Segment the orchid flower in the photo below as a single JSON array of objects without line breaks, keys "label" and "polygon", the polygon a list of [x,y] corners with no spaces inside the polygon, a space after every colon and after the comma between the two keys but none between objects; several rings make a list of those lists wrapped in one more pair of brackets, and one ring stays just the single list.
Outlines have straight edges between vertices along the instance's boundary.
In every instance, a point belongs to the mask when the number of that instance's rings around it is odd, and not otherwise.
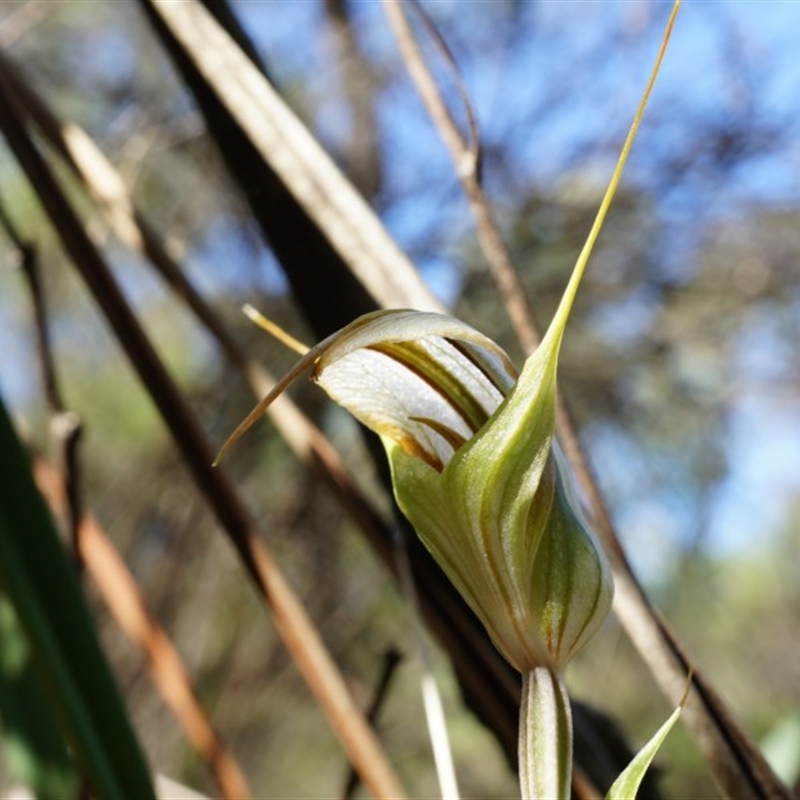
[{"label": "orchid flower", "polygon": [[[580,509],[570,474],[554,438],[557,353],[577,283],[574,279],[545,338],[518,375],[509,357],[496,343],[465,323],[445,315],[405,310],[378,311],[361,317],[309,351],[237,429],[226,447],[241,435],[288,385],[306,371],[333,399],[380,436],[389,458],[396,501],[430,552],[486,628],[497,649],[522,675],[530,712],[524,713],[522,733],[532,730],[530,715],[554,712],[562,721],[554,746],[562,751],[524,759],[526,763],[561,765],[556,795],[568,791],[571,760],[571,726],[567,696],[561,675],[569,660],[594,634],[610,610],[613,592],[610,568]],[[532,779],[529,797],[542,795],[542,776]]]},{"label": "orchid flower", "polygon": [[429,550],[485,626],[497,648],[522,673],[540,665],[560,670],[603,621],[611,605],[611,573],[577,506],[559,449],[554,444],[555,360],[551,336],[529,358],[519,376],[507,354],[491,340],[460,320],[439,314],[390,309],[365,315],[310,350],[230,438],[237,439],[287,385],[306,370],[331,397],[381,437],[391,464],[394,489],[399,506]]},{"label": "orchid flower", "polygon": [[572,723],[563,674],[570,659],[596,633],[611,609],[613,589],[610,567],[583,514],[570,471],[555,439],[556,373],[561,340],[582,275],[614,193],[656,75],[677,7],[677,3],[657,62],[596,219],[546,336],[518,373],[507,355],[497,344],[467,324],[447,315],[407,310],[387,310],[366,314],[310,349],[232,434],[219,456],[258,419],[273,400],[305,371],[339,404],[381,437],[389,459],[396,501],[429,551],[483,624],[497,649],[522,675],[523,690],[520,718],[520,779],[523,798],[569,797],[572,755]]}]

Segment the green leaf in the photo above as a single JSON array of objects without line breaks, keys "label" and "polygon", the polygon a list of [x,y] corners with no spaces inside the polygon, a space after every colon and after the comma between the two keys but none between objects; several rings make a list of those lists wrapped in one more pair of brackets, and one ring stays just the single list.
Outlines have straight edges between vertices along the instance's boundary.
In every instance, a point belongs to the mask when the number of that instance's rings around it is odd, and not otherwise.
[{"label": "green leaf", "polygon": [[27,639],[41,690],[55,712],[74,757],[99,798],[155,800],[148,768],[130,724],[118,689],[98,642],[86,604],[72,568],[60,544],[48,510],[33,481],[29,464],[0,398],[0,586],[10,600]]},{"label": "green leaf", "polygon": [[619,776],[609,790],[606,796],[606,800],[630,800],[635,797],[642,780],[654,757],[680,716],[682,706],[679,706],[645,746],[641,749],[628,766]]},{"label": "green leaf", "polygon": [[68,756],[58,723],[42,692],[42,687],[33,665],[28,644],[13,607],[7,597],[0,595],[0,713],[2,717],[5,761],[15,780],[33,791],[38,798],[75,797],[78,789],[78,777]]}]

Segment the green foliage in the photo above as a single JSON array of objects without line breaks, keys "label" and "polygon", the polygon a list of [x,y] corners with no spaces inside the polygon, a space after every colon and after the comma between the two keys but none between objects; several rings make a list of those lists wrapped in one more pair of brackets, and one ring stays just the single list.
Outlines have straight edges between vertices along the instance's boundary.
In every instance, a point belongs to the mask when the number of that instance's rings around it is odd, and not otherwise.
[{"label": "green foliage", "polygon": [[5,596],[0,596],[0,716],[2,720],[5,758],[10,771],[18,782],[28,787],[40,798],[74,796],[78,787],[78,777],[69,758],[55,717],[43,694],[41,682],[36,674],[27,640],[19,625],[13,606]]},{"label": "green foliage", "polygon": [[[59,719],[65,737],[76,756],[77,763],[99,796],[105,798],[154,798],[149,773],[129,723],[125,709],[98,642],[73,569],[63,551],[47,509],[34,484],[27,460],[4,407],[0,404],[0,583],[15,611],[27,639],[37,671],[38,691],[48,698]],[[52,736],[36,729],[50,722],[45,718],[22,720],[12,712],[11,720],[17,731],[28,737],[24,748],[44,766],[55,758],[56,772],[61,769]],[[34,691],[30,673],[24,690]]]},{"label": "green foliage", "polygon": [[658,730],[647,744],[639,751],[631,763],[613,784],[606,796],[606,800],[629,800],[635,798],[646,772],[664,741],[674,725],[680,717],[681,707],[674,711],[663,725]]}]

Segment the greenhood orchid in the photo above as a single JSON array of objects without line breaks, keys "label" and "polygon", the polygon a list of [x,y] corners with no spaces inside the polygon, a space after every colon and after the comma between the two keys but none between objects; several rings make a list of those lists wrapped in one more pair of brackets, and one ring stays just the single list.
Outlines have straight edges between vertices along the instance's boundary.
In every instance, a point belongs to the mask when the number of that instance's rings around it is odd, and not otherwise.
[{"label": "greenhood orchid", "polygon": [[391,463],[393,484],[398,504],[438,563],[483,623],[496,646],[521,673],[541,665],[560,670],[597,629],[611,608],[612,584],[607,562],[584,520],[554,436],[554,416],[557,337],[547,339],[527,361],[519,377],[506,353],[489,338],[455,318],[431,313],[390,309],[366,315],[310,350],[234,434],[236,439],[288,384],[305,371],[336,401],[381,437]]},{"label": "greenhood orchid", "polygon": [[307,371],[328,395],[381,437],[391,466],[393,488],[398,505],[437,562],[484,625],[496,647],[522,675],[519,753],[522,798],[569,796],[572,755],[572,723],[563,672],[570,659],[596,632],[611,609],[613,590],[610,567],[585,518],[570,473],[555,438],[556,372],[561,341],[580,281],[614,193],[656,76],[679,3],[675,3],[658,59],[601,206],[548,331],[519,374],[499,345],[463,322],[445,315],[407,310],[383,310],[363,316],[309,350],[232,434],[219,456],[255,422],[290,383]]},{"label": "greenhood orchid", "polygon": [[[557,356],[577,281],[575,272],[546,337],[518,374],[507,355],[497,344],[468,325],[447,315],[403,310],[379,311],[363,316],[308,351],[235,431],[222,451],[242,435],[288,385],[306,371],[338,403],[380,436],[390,461],[394,492],[399,506],[437,562],[484,625],[496,647],[523,676],[520,751],[523,797],[567,796],[571,766],[572,732],[568,699],[562,676],[569,659],[592,637],[610,611],[613,593],[611,573],[604,554],[585,521],[570,475],[554,436]],[[532,733],[546,729],[546,737]]]},{"label": "greenhood orchid", "polygon": [[537,665],[561,668],[606,616],[612,597],[610,571],[573,501],[558,449],[553,447],[555,370],[541,348],[528,361],[519,378],[503,350],[467,325],[449,317],[403,311],[378,313],[353,335],[344,334],[317,364],[313,378],[339,403],[381,436],[391,463],[394,490],[399,506],[431,553],[486,627],[494,643],[510,663],[523,673]]}]

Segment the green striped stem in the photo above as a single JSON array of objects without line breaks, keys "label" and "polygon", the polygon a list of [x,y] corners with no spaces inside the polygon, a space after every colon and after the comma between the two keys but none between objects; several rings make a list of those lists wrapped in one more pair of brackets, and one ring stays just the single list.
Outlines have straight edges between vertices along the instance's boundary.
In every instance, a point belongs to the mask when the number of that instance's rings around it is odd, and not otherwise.
[{"label": "green striped stem", "polygon": [[565,800],[570,797],[573,737],[571,711],[566,688],[560,673],[545,667],[538,667],[522,675],[522,696],[520,712],[519,752],[519,774],[522,800]]}]

